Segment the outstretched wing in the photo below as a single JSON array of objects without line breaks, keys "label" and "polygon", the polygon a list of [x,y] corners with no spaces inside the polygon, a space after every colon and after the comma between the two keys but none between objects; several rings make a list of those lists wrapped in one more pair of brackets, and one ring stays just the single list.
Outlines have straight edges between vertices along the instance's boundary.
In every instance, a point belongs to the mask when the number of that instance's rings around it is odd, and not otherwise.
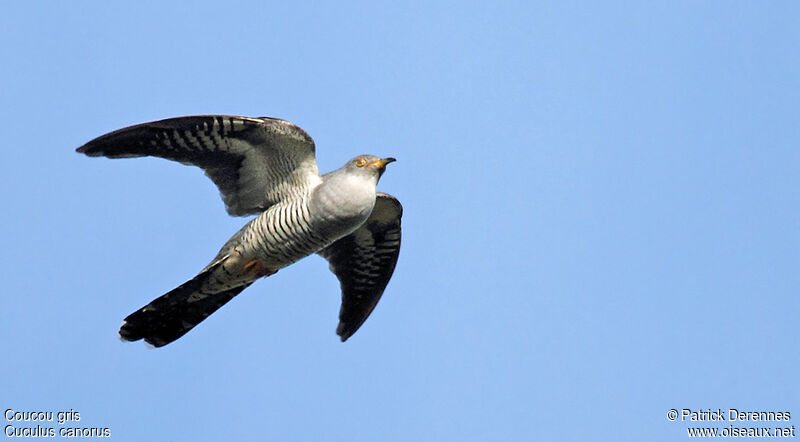
[{"label": "outstretched wing", "polygon": [[302,129],[288,121],[266,117],[255,118],[231,116],[211,115],[173,118],[127,127],[96,138],[76,150],[89,156],[105,156],[111,158],[154,156],[201,167],[218,187],[229,214],[241,216],[260,212],[285,197],[305,191],[321,181],[315,159],[315,146],[311,137]]},{"label": "outstretched wing", "polygon": [[344,342],[357,331],[371,313],[380,299],[393,273],[399,253],[401,240],[401,226],[402,206],[396,198],[384,193],[378,193],[373,211],[365,223],[354,232],[342,238],[318,253],[329,261],[331,270],[340,281],[342,292],[342,302],[337,333]]}]

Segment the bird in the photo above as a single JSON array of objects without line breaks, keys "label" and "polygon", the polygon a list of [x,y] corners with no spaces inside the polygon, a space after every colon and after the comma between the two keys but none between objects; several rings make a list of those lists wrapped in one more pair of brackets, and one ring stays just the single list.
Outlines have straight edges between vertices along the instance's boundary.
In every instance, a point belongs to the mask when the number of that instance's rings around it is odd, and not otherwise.
[{"label": "bird", "polygon": [[98,137],[77,148],[77,152],[93,157],[124,158],[152,156],[200,167],[218,188],[227,211],[232,216],[256,215],[225,243],[211,262],[194,277],[127,316],[120,327],[119,337],[127,341],[142,340],[155,347],[162,347],[178,339],[260,278],[270,276],[306,256],[317,254],[326,259],[341,288],[341,305],[336,333],[343,343],[358,330],[378,303],[394,271],[400,251],[402,206],[396,197],[377,191],[377,183],[387,167],[396,158],[358,155],[338,169],[320,176],[316,162],[314,141],[304,130],[289,121],[277,118],[218,115],[199,115],[170,118],[126,127]]}]

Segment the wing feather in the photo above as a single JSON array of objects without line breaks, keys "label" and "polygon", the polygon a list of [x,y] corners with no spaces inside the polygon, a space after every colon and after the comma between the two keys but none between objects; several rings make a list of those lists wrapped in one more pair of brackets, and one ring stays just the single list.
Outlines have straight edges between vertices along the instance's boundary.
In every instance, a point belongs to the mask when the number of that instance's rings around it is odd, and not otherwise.
[{"label": "wing feather", "polygon": [[401,239],[401,225],[402,207],[398,200],[388,194],[378,193],[375,206],[370,216],[364,224],[354,232],[340,239],[318,253],[329,261],[331,271],[336,275],[340,282],[342,293],[342,302],[337,333],[344,342],[356,332],[369,316],[379,301],[393,273],[399,254]]},{"label": "wing feather", "polygon": [[239,216],[261,212],[271,205],[290,195],[305,191],[319,183],[320,178],[315,159],[315,146],[311,137],[302,129],[288,121],[267,117],[254,118],[234,116],[210,115],[172,118],[124,128],[99,137],[78,148],[77,152],[92,156],[115,158],[155,156],[202,168],[219,189],[229,214]]}]

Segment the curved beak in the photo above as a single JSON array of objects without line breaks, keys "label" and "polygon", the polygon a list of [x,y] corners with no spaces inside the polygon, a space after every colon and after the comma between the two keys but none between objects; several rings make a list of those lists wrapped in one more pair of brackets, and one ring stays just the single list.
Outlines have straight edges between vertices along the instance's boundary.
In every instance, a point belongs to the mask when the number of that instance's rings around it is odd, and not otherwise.
[{"label": "curved beak", "polygon": [[386,166],[388,164],[396,161],[396,159],[392,157],[386,157],[388,158],[384,158],[376,160],[369,164],[370,167],[375,167],[379,169],[384,169]]}]

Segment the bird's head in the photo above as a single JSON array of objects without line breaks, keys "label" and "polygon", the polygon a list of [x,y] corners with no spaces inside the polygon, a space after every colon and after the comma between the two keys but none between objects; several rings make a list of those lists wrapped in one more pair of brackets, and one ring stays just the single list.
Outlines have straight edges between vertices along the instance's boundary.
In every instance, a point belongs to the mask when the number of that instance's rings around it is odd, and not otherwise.
[{"label": "bird's head", "polygon": [[382,158],[372,155],[360,155],[350,160],[345,166],[345,168],[360,175],[375,176],[379,178],[385,170],[386,165],[392,162],[396,161],[396,159],[391,157]]}]

